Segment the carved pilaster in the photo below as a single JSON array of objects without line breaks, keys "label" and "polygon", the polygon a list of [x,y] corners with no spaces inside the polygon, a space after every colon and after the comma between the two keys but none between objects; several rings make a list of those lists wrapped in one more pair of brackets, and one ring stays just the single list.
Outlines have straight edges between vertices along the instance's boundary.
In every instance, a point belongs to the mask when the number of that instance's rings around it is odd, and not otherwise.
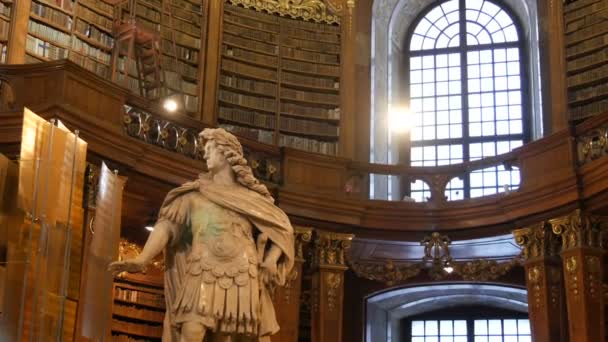
[{"label": "carved pilaster", "polygon": [[295,227],[295,261],[294,266],[287,279],[284,287],[277,288],[273,298],[280,328],[279,332],[271,337],[272,341],[281,342],[298,342],[298,334],[300,307],[300,297],[302,284],[302,267],[305,260],[305,255],[306,246],[312,241],[312,228],[302,227]]},{"label": "carved pilaster", "polygon": [[561,237],[563,246],[562,255],[566,293],[566,298],[568,309],[570,340],[579,342],[605,341],[604,307],[602,297],[602,288],[604,252],[602,248],[602,238],[605,232],[605,227],[599,219],[580,210],[577,210],[570,214],[550,221],[552,226],[553,232]]},{"label": "carved pilaster", "polygon": [[353,235],[349,234],[342,234],[323,232],[318,232],[315,241],[314,252],[314,263],[316,271],[313,277],[312,300],[314,310],[312,320],[312,342],[342,341],[342,316],[344,280],[344,271],[348,268],[346,264],[346,254],[351,245]]},{"label": "carved pilaster", "polygon": [[552,342],[561,340],[562,328],[566,318],[563,294],[563,285],[559,255],[559,239],[552,233],[551,226],[548,222],[543,222],[536,225],[514,231],[515,240],[522,248],[526,278],[528,292],[529,314],[534,340],[538,342]]}]

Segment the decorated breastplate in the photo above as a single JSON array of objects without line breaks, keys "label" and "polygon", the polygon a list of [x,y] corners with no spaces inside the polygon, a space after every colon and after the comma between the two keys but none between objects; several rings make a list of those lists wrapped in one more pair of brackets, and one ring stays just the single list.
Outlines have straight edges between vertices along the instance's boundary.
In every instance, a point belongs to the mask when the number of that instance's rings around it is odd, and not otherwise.
[{"label": "decorated breastplate", "polygon": [[192,221],[193,242],[191,251],[188,260],[188,273],[196,276],[202,273],[203,281],[211,283],[217,281],[224,288],[230,288],[234,282],[240,286],[246,285],[251,277],[256,278],[258,261],[255,246],[252,235],[252,225],[246,218],[239,214],[212,204],[212,207],[207,206],[204,219]]}]

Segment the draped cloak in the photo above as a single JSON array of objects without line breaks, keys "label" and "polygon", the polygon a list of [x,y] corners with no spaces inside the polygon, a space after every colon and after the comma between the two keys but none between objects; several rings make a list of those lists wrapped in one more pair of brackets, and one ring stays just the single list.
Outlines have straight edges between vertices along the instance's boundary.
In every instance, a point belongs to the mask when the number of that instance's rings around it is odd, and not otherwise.
[{"label": "draped cloak", "polygon": [[[277,282],[279,286],[284,284],[294,262],[294,232],[287,215],[269,199],[254,191],[241,186],[224,186],[213,184],[203,173],[199,179],[185,184],[170,191],[166,197],[159,213],[159,220],[166,219],[179,226],[179,232],[184,233],[188,229],[187,225],[190,220],[190,208],[183,195],[197,190],[207,199],[217,205],[245,216],[259,232],[267,237],[270,242],[278,247],[283,252],[277,263]],[[163,342],[179,342],[179,329],[173,322],[173,312],[176,294],[181,287],[187,266],[186,259],[190,246],[180,237],[174,236],[165,250],[165,287],[166,313],[163,331]],[[269,340],[268,336],[277,332],[279,328],[276,319],[273,304],[268,293],[266,286],[261,286],[260,296],[261,314],[262,319],[259,330],[259,341]]]}]

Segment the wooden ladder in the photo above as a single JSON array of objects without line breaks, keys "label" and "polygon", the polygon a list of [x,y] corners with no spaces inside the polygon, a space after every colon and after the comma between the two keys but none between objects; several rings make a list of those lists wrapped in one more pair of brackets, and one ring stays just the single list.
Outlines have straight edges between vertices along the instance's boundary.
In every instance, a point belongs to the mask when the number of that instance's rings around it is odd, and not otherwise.
[{"label": "wooden ladder", "polygon": [[[169,95],[161,60],[162,55],[159,36],[157,32],[152,32],[138,25],[135,15],[137,0],[115,0],[107,1],[115,6],[115,19],[113,27],[114,43],[111,60],[111,77],[112,81],[128,86],[129,71],[134,64],[136,70],[131,70],[136,73],[139,91],[140,95],[153,101],[159,100]],[[130,13],[127,19],[123,19],[123,6],[128,3],[126,10]],[[125,58],[121,62],[121,56]]]}]

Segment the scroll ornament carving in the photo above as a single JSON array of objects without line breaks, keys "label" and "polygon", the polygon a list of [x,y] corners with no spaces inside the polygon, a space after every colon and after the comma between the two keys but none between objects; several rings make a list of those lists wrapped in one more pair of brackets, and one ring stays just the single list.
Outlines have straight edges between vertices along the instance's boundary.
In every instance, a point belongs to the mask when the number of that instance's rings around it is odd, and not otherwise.
[{"label": "scroll ornament carving", "polygon": [[465,261],[454,261],[450,254],[449,247],[451,240],[446,236],[434,231],[430,236],[425,237],[421,242],[424,247],[424,254],[421,261],[417,263],[404,263],[396,264],[389,260],[384,263],[372,262],[350,262],[351,267],[358,276],[371,280],[381,282],[388,286],[392,286],[402,283],[418,275],[425,269],[431,279],[438,280],[450,277],[458,277],[468,281],[485,281],[494,280],[504,275],[514,267],[521,264],[521,257],[518,256],[507,262],[499,262],[495,260],[478,259]]},{"label": "scroll ornament carving", "polygon": [[584,135],[577,138],[578,154],[578,160],[580,165],[585,164],[608,154],[608,127],[600,127],[602,128],[595,129]]},{"label": "scroll ornament carving", "polygon": [[393,286],[404,282],[418,275],[422,269],[422,265],[419,264],[396,265],[390,260],[383,264],[373,263],[352,263],[351,267],[357,276],[367,279],[383,283],[388,286]]},{"label": "scroll ornament carving", "polygon": [[316,239],[316,264],[320,266],[336,266],[340,268],[346,268],[346,254],[352,244],[353,235],[349,234],[341,234],[335,233],[319,232]]},{"label": "scroll ornament carving", "polygon": [[561,236],[563,248],[565,250],[578,247],[582,247],[601,248],[607,232],[605,227],[597,217],[585,213],[579,209],[566,216],[556,219],[550,221],[554,233]]},{"label": "scroll ornament carving", "polygon": [[305,245],[311,242],[312,238],[312,228],[305,228],[295,227],[295,253],[296,259],[303,261],[305,260],[304,249]]},{"label": "scroll ornament carving", "polygon": [[340,23],[340,17],[329,10],[332,6],[327,6],[325,2],[321,0],[226,0],[233,5],[240,5],[246,8],[251,8],[257,11],[264,11],[282,16],[288,16],[288,17],[327,23],[332,24]]},{"label": "scroll ornament carving", "polygon": [[547,222],[542,222],[540,223],[529,227],[516,230],[513,233],[517,244],[522,247],[522,255],[524,260],[529,260],[551,256],[555,256],[559,254],[560,246],[559,240],[551,231],[551,225]]}]

